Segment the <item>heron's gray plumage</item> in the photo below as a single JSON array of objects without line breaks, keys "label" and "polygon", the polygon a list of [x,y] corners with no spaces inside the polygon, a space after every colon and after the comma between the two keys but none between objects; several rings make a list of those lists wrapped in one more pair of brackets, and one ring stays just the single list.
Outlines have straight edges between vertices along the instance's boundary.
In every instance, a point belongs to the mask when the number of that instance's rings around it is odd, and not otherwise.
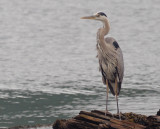
[{"label": "heron's gray plumage", "polygon": [[[123,79],[124,64],[123,63],[123,57],[121,49],[118,44],[114,38],[110,37],[105,38],[105,39],[106,40],[100,39],[105,37],[101,37],[102,32],[103,32],[102,30],[106,28],[102,28],[98,30],[97,35],[97,46],[98,56],[97,56],[99,60],[99,68],[102,74],[102,80],[105,85],[106,85],[106,80],[108,80],[109,88],[112,94],[115,95],[115,79],[117,78],[118,89],[117,90],[117,94],[118,96],[121,88],[121,84]],[[118,46],[118,48],[114,46],[113,42],[116,42]]]},{"label": "heron's gray plumage", "polygon": [[102,75],[102,80],[105,85],[106,85],[106,80],[108,80],[110,90],[113,95],[115,95],[115,90],[114,92],[115,86],[115,78],[117,77],[119,81],[118,82],[118,94],[117,92],[118,96],[121,89],[121,85],[123,78],[124,71],[123,56],[122,52],[120,47],[116,48],[113,44],[113,42],[117,41],[115,39],[111,37],[107,37],[106,39],[105,37],[106,45],[107,43],[110,47],[110,49],[114,49],[111,51],[114,51],[114,55],[111,55],[117,60],[113,60],[116,62],[114,63],[110,63],[108,59],[108,62],[106,58],[108,57],[105,55],[109,53],[103,54],[102,53],[100,49],[102,48],[98,47],[98,43],[97,42],[97,47],[99,63],[99,70],[101,71]]},{"label": "heron's gray plumage", "polygon": [[119,114],[118,100],[118,96],[120,92],[123,78],[124,70],[123,57],[121,49],[119,46],[119,45],[115,39],[111,37],[109,37],[105,38],[105,35],[107,35],[110,29],[109,20],[108,22],[107,15],[102,12],[99,12],[94,15],[85,17],[82,17],[82,19],[92,19],[100,21],[103,23],[103,27],[99,29],[98,28],[97,37],[97,46],[96,44],[97,50],[97,57],[99,61],[99,70],[101,71],[102,75],[102,79],[103,83],[107,86],[106,107],[106,111],[107,111],[108,95],[108,87],[113,95],[115,95],[117,103],[117,113]]}]

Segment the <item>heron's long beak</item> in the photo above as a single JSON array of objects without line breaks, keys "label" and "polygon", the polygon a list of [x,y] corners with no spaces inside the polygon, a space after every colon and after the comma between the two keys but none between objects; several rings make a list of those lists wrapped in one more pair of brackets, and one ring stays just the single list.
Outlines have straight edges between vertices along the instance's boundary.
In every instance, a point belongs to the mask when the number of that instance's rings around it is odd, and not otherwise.
[{"label": "heron's long beak", "polygon": [[81,17],[81,19],[96,19],[96,16],[92,15],[93,16],[89,16]]}]

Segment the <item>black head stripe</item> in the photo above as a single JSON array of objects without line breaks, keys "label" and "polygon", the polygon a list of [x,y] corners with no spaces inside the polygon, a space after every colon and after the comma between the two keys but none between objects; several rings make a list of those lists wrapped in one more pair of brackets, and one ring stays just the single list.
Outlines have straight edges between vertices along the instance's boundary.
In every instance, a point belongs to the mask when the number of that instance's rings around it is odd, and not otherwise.
[{"label": "black head stripe", "polygon": [[106,16],[106,17],[108,16],[104,13],[102,12],[97,13],[102,16]]}]

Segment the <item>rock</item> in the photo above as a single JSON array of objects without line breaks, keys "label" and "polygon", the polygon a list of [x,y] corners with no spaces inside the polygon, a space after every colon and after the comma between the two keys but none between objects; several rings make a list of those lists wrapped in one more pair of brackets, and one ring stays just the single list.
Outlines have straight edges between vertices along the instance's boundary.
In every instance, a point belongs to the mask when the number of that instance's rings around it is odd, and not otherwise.
[{"label": "rock", "polygon": [[148,124],[147,123],[148,121],[147,116],[135,114],[133,113],[127,113],[121,114],[121,121],[118,116],[119,115],[112,114],[108,112],[105,117],[105,112],[96,110],[90,112],[82,111],[79,113],[80,114],[71,119],[67,120],[57,120],[53,125],[53,129],[127,129],[131,128],[136,129],[144,129],[146,128]]}]

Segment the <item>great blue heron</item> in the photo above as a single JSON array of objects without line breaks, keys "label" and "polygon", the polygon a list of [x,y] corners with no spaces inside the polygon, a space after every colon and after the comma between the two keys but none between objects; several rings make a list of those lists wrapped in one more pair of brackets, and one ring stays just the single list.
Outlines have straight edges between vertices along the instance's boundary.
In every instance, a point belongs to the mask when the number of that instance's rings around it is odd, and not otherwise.
[{"label": "great blue heron", "polygon": [[99,29],[98,28],[97,37],[97,45],[96,45],[98,53],[97,56],[99,60],[99,70],[101,71],[102,75],[102,80],[103,82],[106,86],[107,91],[106,98],[106,110],[105,115],[108,110],[107,107],[108,102],[108,98],[109,88],[111,92],[115,97],[117,102],[117,113],[119,116],[120,118],[118,103],[118,96],[120,92],[121,88],[121,84],[123,79],[124,72],[124,68],[123,55],[121,49],[118,44],[116,40],[114,38],[110,37],[105,38],[105,34],[106,35],[109,33],[110,27],[108,19],[106,14],[102,12],[99,12],[95,14],[95,15],[83,17],[80,19],[91,19],[100,21],[103,23],[103,27]]}]

